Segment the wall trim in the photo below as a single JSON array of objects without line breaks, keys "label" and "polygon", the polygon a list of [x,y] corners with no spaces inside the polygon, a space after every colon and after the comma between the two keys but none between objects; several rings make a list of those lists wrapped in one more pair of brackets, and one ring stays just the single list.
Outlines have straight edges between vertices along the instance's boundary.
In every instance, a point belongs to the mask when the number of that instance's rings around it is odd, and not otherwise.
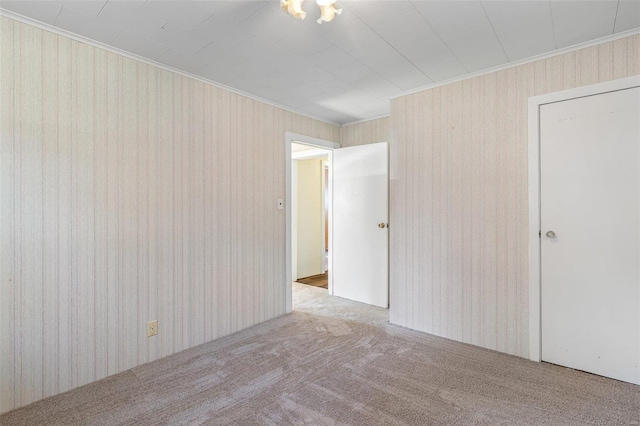
[{"label": "wall trim", "polygon": [[303,113],[286,106],[264,99],[206,78],[167,65],[118,48],[77,34],[10,11],[5,9],[0,6],[0,15],[68,38],[141,62],[145,63],[170,72],[190,78],[251,99],[287,111],[309,118],[339,127],[343,125],[342,124]]},{"label": "wall trim", "polygon": [[[285,185],[286,189],[285,208],[286,225],[285,238],[285,283],[285,312],[289,314],[292,310],[292,295],[293,269],[292,261],[293,247],[293,235],[292,220],[293,216],[292,207],[292,151],[291,146],[292,142],[300,143],[330,150],[329,151],[329,160],[331,161],[334,149],[341,148],[339,143],[290,132],[285,132]],[[329,234],[329,253],[333,253],[332,246],[332,233],[330,225]],[[329,294],[332,294],[332,276],[330,271],[329,275]],[[332,260],[330,255],[329,260],[329,272],[331,269]],[[329,213],[329,220],[331,224],[331,210]]]},{"label": "wall trim", "polygon": [[541,241],[540,234],[541,230],[540,215],[540,109],[542,105],[636,87],[640,87],[640,76],[633,76],[619,79],[536,96],[530,97],[528,107],[528,156],[529,196],[529,353],[530,360],[540,362],[542,345],[541,320]]},{"label": "wall trim", "polygon": [[526,64],[553,57],[565,54],[571,52],[624,38],[640,34],[640,27],[634,29],[625,31],[596,39],[556,50],[516,61],[506,63],[498,66],[468,74],[463,75],[449,79],[423,86],[419,88],[409,90],[389,98],[391,100],[424,91],[473,78]]},{"label": "wall trim", "polygon": [[386,115],[381,115],[370,118],[357,120],[345,123],[340,126],[342,127],[346,127],[352,125],[360,124],[385,118],[389,118],[391,114],[384,114]]},{"label": "wall trim", "polygon": [[[320,118],[307,114],[299,112],[289,107],[264,99],[205,78],[120,49],[110,45],[90,39],[74,33],[10,11],[0,7],[0,16],[4,16],[77,41],[99,48],[184,76],[228,91],[302,116],[340,127],[363,123],[383,118],[389,117],[390,113],[369,118],[352,121],[345,123],[340,123]],[[511,62],[487,69],[441,81],[403,92],[389,98],[389,101],[401,97],[472,78],[548,58],[600,44],[635,35],[640,34],[640,27],[593,40],[521,60]]]}]

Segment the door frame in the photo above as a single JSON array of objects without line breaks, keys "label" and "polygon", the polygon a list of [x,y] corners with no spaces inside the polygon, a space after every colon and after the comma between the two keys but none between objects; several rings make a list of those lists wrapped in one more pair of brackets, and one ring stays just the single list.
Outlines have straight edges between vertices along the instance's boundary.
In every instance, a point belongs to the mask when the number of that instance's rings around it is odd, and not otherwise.
[{"label": "door frame", "polygon": [[[292,310],[292,284],[294,280],[292,262],[293,237],[292,220],[292,142],[298,142],[307,145],[314,146],[332,151],[341,147],[339,143],[290,132],[285,132],[285,184],[286,188],[285,209],[286,224],[285,241],[285,312],[289,314]],[[329,230],[329,262],[331,265],[332,241],[332,231],[330,225]],[[332,286],[329,282],[330,290]],[[329,274],[330,279],[332,274]]]},{"label": "door frame", "polygon": [[623,90],[640,86],[640,75],[619,79],[531,97],[528,103],[528,163],[529,193],[529,359],[540,363],[542,346],[541,319],[542,300],[541,295],[541,233],[540,210],[541,205],[540,194],[540,109],[542,105],[611,92]]},{"label": "door frame", "polygon": [[[331,201],[327,206],[327,199],[332,197],[332,193],[331,182],[332,184],[331,168],[329,167],[330,161],[328,159],[321,162],[322,184],[322,239],[323,243],[321,252],[322,264],[325,265],[325,257],[328,253],[329,243],[329,219],[330,213],[329,209],[332,209],[332,205]],[[332,288],[329,289],[329,294],[332,294]],[[325,168],[327,172],[325,175]],[[328,261],[327,263],[327,270],[328,268]]]}]

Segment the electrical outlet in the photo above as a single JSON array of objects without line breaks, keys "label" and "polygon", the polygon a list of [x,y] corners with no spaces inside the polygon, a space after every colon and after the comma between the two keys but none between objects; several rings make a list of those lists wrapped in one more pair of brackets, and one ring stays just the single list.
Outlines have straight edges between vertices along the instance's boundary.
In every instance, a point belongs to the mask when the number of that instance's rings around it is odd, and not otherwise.
[{"label": "electrical outlet", "polygon": [[147,333],[148,333],[148,337],[154,336],[158,334],[158,324],[157,320],[153,320],[153,321],[148,322]]}]

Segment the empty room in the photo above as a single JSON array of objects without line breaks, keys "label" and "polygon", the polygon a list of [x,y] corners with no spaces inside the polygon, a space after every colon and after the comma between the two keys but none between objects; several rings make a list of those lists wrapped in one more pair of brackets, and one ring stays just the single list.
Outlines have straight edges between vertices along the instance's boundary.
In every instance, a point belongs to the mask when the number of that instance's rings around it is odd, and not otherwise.
[{"label": "empty room", "polygon": [[0,0],[0,425],[476,425],[640,425],[640,0]]}]

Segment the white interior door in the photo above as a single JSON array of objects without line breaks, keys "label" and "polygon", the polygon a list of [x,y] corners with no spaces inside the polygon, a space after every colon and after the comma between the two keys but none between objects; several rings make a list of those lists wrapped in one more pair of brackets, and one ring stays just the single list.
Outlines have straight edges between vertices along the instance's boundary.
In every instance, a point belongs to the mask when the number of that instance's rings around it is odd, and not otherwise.
[{"label": "white interior door", "polygon": [[332,263],[330,267],[333,283],[333,295],[381,307],[388,308],[388,148],[386,142],[333,150],[333,244]]},{"label": "white interior door", "polygon": [[544,105],[540,109],[541,246],[542,360],[561,365],[633,383],[640,384],[640,87]]}]

